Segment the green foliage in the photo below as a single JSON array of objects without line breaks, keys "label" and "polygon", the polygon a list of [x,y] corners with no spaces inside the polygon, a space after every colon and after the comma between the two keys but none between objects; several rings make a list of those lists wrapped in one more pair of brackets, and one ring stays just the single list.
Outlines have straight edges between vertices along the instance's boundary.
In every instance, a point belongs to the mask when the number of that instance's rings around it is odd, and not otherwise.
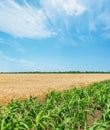
[{"label": "green foliage", "polygon": [[74,88],[74,87],[68,90],[66,90],[62,92],[52,91],[47,94],[45,100],[43,101],[39,101],[39,99],[30,96],[30,100],[13,100],[5,106],[1,105],[0,108],[0,130],[109,130],[110,128],[110,81],[108,80],[109,81],[105,81],[98,83],[93,84],[86,88]]}]

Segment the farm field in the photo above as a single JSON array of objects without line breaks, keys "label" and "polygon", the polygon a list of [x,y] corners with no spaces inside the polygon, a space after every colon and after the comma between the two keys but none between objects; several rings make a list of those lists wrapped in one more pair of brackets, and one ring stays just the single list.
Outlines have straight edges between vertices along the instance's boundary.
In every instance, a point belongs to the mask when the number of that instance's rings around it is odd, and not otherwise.
[{"label": "farm field", "polygon": [[52,91],[47,93],[45,99],[41,101],[37,98],[31,96],[28,100],[24,99],[20,99],[12,101],[5,105],[0,105],[0,129],[3,130],[110,130],[110,80],[106,80],[101,82],[92,84],[87,87],[71,88],[67,90],[61,91],[63,92],[57,91]]},{"label": "farm field", "polygon": [[84,87],[92,83],[101,81],[105,80],[110,79],[110,74],[0,74],[0,103],[6,103],[10,101],[12,99],[24,98],[28,98],[31,96],[29,95],[36,96],[37,96],[42,99],[43,98],[44,98],[46,93],[50,90],[64,90],[68,89],[72,86],[77,86],[75,87],[84,86]]}]

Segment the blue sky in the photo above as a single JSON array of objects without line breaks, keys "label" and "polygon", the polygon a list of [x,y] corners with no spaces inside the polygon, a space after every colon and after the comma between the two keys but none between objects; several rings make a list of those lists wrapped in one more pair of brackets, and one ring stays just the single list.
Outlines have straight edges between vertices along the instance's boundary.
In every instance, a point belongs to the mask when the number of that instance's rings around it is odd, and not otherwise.
[{"label": "blue sky", "polygon": [[71,71],[110,71],[110,7],[110,0],[75,0],[0,0],[0,71],[4,72],[7,71]]}]

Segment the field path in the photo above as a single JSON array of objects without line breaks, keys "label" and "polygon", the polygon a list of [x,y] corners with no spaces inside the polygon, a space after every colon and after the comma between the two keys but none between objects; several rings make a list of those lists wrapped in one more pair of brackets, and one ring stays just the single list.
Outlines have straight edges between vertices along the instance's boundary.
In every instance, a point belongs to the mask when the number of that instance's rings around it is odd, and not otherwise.
[{"label": "field path", "polygon": [[21,98],[29,98],[30,95],[35,96],[39,96],[40,98],[44,98],[45,94],[50,90],[59,90],[61,91],[69,88],[72,86],[86,86],[94,82],[98,82],[104,80],[110,79],[110,74],[0,74],[0,103],[4,103],[8,102],[12,99]]}]

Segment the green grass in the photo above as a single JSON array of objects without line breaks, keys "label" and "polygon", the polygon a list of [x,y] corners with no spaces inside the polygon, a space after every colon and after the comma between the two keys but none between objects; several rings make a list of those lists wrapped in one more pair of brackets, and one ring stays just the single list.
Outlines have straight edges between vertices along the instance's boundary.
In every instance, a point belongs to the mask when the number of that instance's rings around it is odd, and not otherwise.
[{"label": "green grass", "polygon": [[109,130],[110,128],[110,80],[106,81],[105,81],[98,83],[93,84],[86,88],[79,88],[77,89],[74,87],[68,90],[61,92],[53,91],[48,93],[44,101],[39,101],[39,99],[37,98],[32,97],[31,96],[29,100],[13,100],[9,103],[8,104],[3,106],[2,104],[0,107],[0,130]]}]

